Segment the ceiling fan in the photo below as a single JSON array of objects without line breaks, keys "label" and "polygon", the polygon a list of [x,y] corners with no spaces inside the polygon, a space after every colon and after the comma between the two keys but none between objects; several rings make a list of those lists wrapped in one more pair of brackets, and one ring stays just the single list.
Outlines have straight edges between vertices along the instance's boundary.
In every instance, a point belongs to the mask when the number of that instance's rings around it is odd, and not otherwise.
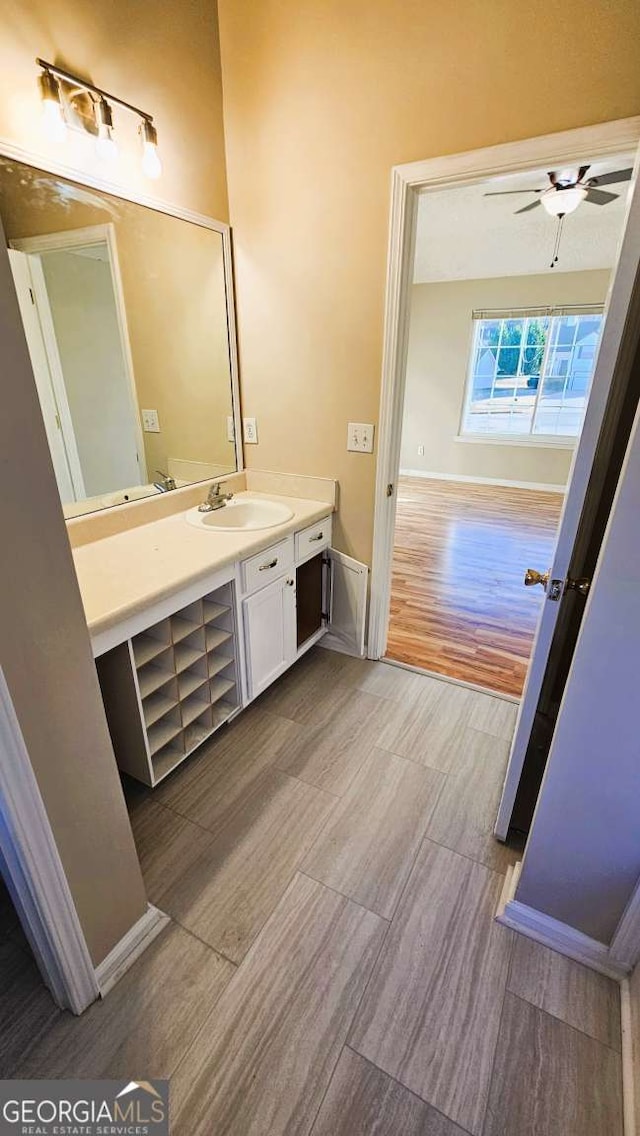
[{"label": "ceiling fan", "polygon": [[616,171],[589,178],[585,177],[590,167],[585,165],[578,168],[569,168],[558,171],[549,171],[548,176],[550,185],[541,189],[529,189],[488,192],[484,196],[532,193],[540,196],[536,200],[515,211],[518,214],[528,212],[541,204],[551,216],[564,216],[575,211],[583,201],[598,205],[607,205],[618,198],[619,194],[603,191],[602,186],[616,185],[630,180],[633,172],[631,168]]}]

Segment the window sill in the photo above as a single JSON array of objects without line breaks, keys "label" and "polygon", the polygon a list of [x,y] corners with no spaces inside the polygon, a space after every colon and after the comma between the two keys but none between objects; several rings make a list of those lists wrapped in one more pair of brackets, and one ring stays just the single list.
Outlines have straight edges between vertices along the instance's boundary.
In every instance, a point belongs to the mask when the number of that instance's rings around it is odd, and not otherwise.
[{"label": "window sill", "polygon": [[523,447],[539,447],[567,450],[571,451],[576,448],[578,439],[570,437],[537,436],[525,435],[519,436],[494,434],[459,434],[453,437],[455,442],[462,443],[493,445],[505,445]]}]

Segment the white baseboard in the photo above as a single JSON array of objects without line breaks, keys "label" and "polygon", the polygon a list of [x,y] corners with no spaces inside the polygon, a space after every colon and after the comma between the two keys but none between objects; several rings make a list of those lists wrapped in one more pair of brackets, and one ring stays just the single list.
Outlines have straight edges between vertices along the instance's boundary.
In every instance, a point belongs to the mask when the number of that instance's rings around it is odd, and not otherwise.
[{"label": "white baseboard", "polygon": [[628,976],[630,969],[611,959],[608,946],[561,922],[514,899],[522,862],[518,862],[513,869],[508,870],[496,914],[496,921],[584,965],[620,982]]},{"label": "white baseboard", "polygon": [[399,469],[400,476],[413,477],[428,479],[486,485],[562,494],[566,494],[566,485],[562,485],[522,481],[457,474],[439,473],[415,469]]},{"label": "white baseboard", "polygon": [[158,909],[149,904],[145,913],[133,926],[96,968],[95,973],[102,998],[107,994],[169,922],[169,917]]}]

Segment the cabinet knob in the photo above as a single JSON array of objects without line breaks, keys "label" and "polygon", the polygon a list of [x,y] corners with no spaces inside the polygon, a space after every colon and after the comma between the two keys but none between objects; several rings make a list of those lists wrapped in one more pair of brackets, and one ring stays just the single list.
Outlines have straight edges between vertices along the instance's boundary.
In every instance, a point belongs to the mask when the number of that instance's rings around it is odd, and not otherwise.
[{"label": "cabinet knob", "polygon": [[309,542],[319,541],[322,540],[324,535],[322,531],[321,531],[316,535],[314,536],[309,538]]},{"label": "cabinet knob", "polygon": [[293,579],[289,578],[288,578],[286,582],[288,586],[293,587],[295,582]]}]

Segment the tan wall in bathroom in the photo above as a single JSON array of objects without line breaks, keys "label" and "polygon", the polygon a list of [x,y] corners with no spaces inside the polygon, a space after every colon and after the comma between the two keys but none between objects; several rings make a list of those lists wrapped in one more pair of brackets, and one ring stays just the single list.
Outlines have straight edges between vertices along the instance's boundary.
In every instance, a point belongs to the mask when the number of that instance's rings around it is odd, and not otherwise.
[{"label": "tan wall in bathroom", "polygon": [[[98,690],[82,608],[6,257],[0,252],[0,347],[2,354],[3,411],[0,421],[3,480],[13,491],[2,496],[2,662],[94,962],[99,962],[144,910],[144,892]],[[96,82],[155,114],[165,170],[161,183],[149,183],[140,175],[133,136],[113,177],[121,185],[226,220],[227,202],[215,2],[206,0],[160,5],[148,0],[114,0],[101,6],[76,0],[4,0],[0,44],[0,137],[45,154],[57,151],[41,137],[34,57],[39,54],[91,75]],[[96,173],[100,168],[84,138],[72,138],[63,159],[73,167]]]},{"label": "tan wall in bathroom", "polygon": [[258,417],[259,445],[246,448],[247,466],[338,477],[342,488],[337,538],[341,549],[369,561],[372,538],[375,458],[346,452],[346,421],[378,421],[391,166],[640,113],[640,5],[634,0],[591,5],[582,0],[549,0],[440,3],[433,0],[219,0],[229,192],[236,261],[243,412]]},{"label": "tan wall in bathroom", "polygon": [[187,3],[158,3],[153,0],[113,0],[99,5],[76,0],[2,0],[0,46],[0,137],[89,173],[106,175],[87,137],[71,136],[62,148],[43,137],[35,60],[36,55],[87,77],[106,90],[154,115],[164,170],[161,180],[152,183],[141,174],[135,120],[125,115],[116,119],[122,140],[120,157],[110,176],[114,184],[228,221],[221,81],[215,0],[191,0]]},{"label": "tan wall in bathroom", "polygon": [[97,964],[145,911],[147,901],[102,704],[81,601],[11,277],[4,241],[0,253],[0,343],[2,347],[2,414],[0,420],[3,492],[0,496],[0,526],[4,537],[0,564],[0,660],[92,958]]}]

